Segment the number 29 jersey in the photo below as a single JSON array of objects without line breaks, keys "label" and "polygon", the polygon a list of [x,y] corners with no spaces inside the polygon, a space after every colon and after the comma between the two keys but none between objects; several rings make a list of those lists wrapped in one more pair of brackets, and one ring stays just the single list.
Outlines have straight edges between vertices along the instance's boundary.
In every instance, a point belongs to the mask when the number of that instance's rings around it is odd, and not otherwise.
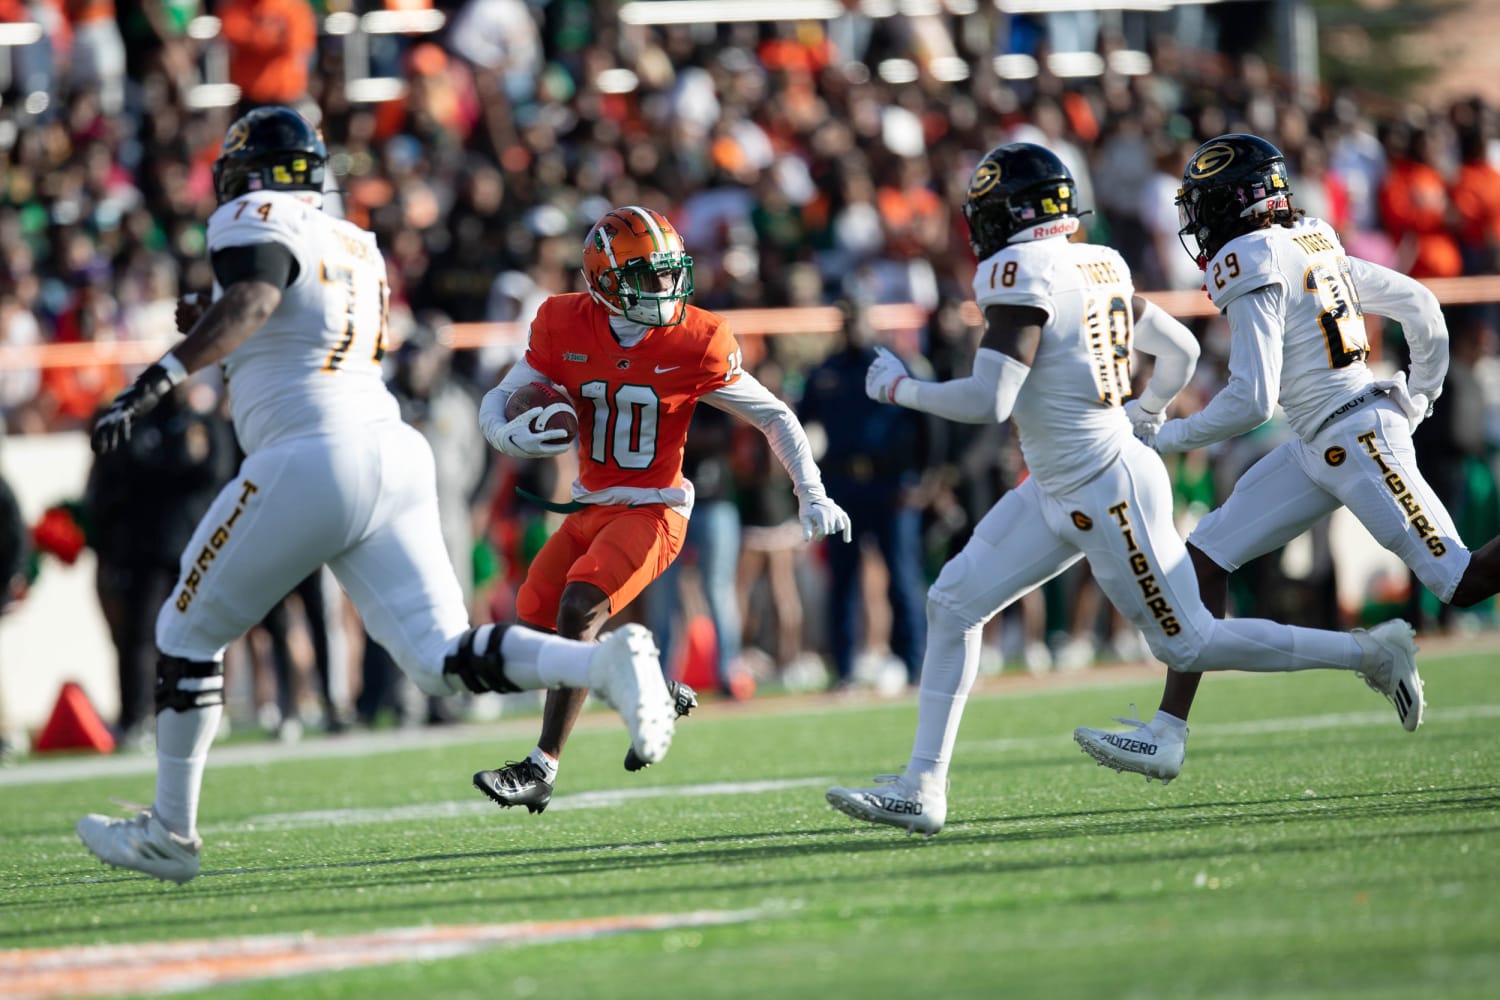
[{"label": "number 29 jersey", "polygon": [[286,192],[260,190],[221,205],[208,220],[209,254],[222,248],[275,242],[286,248],[297,262],[297,273],[264,325],[224,360],[233,422],[242,447],[249,453],[284,439],[339,432],[360,432],[375,422],[400,419],[398,405],[384,384],[381,362],[384,353],[388,296],[384,262],[373,235],[344,220],[332,217]]},{"label": "number 29 jersey", "polygon": [[1011,412],[1030,474],[1050,493],[1064,493],[1084,484],[1117,459],[1131,428],[1120,406],[1131,392],[1130,359],[1133,332],[1132,281],[1125,260],[1112,248],[1055,237],[1010,245],[980,263],[974,281],[975,297],[981,311],[994,304],[1036,308],[1047,314],[1036,355]]},{"label": "number 29 jersey", "polygon": [[1271,343],[1271,359],[1280,354],[1280,388],[1278,401],[1294,431],[1302,438],[1310,437],[1334,409],[1351,398],[1374,379],[1365,362],[1370,347],[1349,262],[1335,230],[1319,219],[1302,219],[1290,227],[1272,226],[1239,236],[1224,246],[1206,268],[1205,286],[1215,306],[1224,311],[1246,294],[1270,286],[1279,286],[1283,313],[1265,325],[1273,327],[1235,334],[1280,339],[1279,353]]}]

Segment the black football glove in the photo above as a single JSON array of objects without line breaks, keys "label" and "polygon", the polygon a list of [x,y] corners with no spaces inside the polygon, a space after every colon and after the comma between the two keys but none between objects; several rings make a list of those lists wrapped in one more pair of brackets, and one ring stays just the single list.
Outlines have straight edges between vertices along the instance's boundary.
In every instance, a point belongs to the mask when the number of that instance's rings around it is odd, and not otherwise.
[{"label": "black football glove", "polygon": [[96,422],[91,437],[92,450],[97,454],[106,454],[115,450],[129,440],[135,422],[155,407],[172,389],[176,383],[171,374],[161,363],[155,363],[146,369],[133,384],[120,392]]}]

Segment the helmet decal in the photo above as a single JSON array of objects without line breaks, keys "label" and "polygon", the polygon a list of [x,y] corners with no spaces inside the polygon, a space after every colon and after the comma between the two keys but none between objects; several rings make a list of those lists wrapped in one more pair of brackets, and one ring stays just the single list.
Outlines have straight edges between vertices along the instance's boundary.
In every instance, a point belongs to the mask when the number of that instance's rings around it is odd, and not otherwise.
[{"label": "helmet decal", "polygon": [[1032,143],[1011,143],[992,148],[975,167],[962,210],[970,231],[970,246],[981,260],[1013,243],[1069,235],[1080,227],[1074,180],[1067,166],[1049,149]]},{"label": "helmet decal", "polygon": [[226,154],[238,152],[246,146],[250,137],[250,122],[246,119],[242,118],[233,123],[226,134],[221,151]]},{"label": "helmet decal", "polygon": [[610,211],[594,225],[584,242],[582,271],[589,294],[610,313],[650,327],[677,325],[686,317],[686,301],[693,291],[693,260],[684,251],[681,237],[663,215],[640,206],[626,206]]},{"label": "helmet decal", "polygon": [[986,160],[977,167],[971,180],[968,192],[970,198],[980,197],[993,189],[1000,180],[1001,172],[1000,165],[994,161]]},{"label": "helmet decal", "polygon": [[1225,143],[1215,143],[1203,149],[1192,158],[1188,168],[1189,179],[1200,180],[1213,176],[1223,170],[1235,159],[1236,151]]}]

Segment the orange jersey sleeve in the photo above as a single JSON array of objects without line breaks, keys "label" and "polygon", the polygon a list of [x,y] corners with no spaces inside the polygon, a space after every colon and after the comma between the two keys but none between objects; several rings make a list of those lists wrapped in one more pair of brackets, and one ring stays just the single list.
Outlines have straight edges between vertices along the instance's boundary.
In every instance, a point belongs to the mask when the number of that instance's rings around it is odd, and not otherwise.
[{"label": "orange jersey sleeve", "polygon": [[652,329],[630,349],[620,346],[609,326],[608,314],[584,293],[553,296],[544,303],[532,325],[526,363],[568,391],[579,414],[580,481],[585,490],[596,491],[618,486],[658,489],[681,485],[683,451],[694,405],[704,394],[735,382],[742,372],[740,349],[729,325],[717,315],[689,306],[683,324]]}]

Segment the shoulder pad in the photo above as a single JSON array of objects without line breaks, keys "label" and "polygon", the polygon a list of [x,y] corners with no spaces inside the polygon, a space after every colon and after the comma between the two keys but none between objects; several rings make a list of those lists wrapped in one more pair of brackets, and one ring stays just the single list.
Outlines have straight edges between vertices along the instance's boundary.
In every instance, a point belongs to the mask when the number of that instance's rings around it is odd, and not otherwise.
[{"label": "shoulder pad", "polygon": [[1287,279],[1282,272],[1276,249],[1277,238],[1285,238],[1287,230],[1274,226],[1239,236],[1224,246],[1205,268],[1205,287],[1214,305],[1221,311],[1236,299],[1254,290],[1270,285],[1287,285]]},{"label": "shoulder pad", "polygon": [[209,218],[207,232],[209,252],[225,247],[271,242],[283,244],[296,255],[308,224],[309,214],[318,211],[297,198],[282,192],[261,191],[247,194],[222,205]]},{"label": "shoulder pad", "polygon": [[980,263],[974,277],[974,296],[981,310],[990,305],[1016,305],[1042,309],[1050,314],[1054,268],[1060,257],[1057,245],[1067,245],[1062,240],[1046,240],[1008,246]]}]

